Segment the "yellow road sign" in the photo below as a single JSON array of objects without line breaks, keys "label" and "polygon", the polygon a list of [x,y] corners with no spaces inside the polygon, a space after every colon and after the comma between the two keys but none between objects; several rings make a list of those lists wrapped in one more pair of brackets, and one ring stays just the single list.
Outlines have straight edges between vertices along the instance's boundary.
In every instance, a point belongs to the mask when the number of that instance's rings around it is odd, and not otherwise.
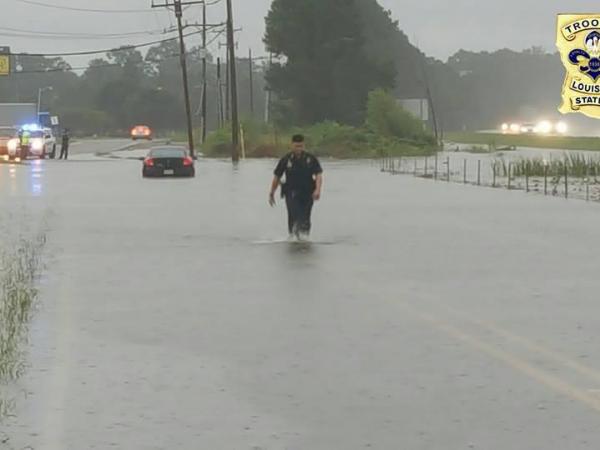
[{"label": "yellow road sign", "polygon": [[0,76],[8,76],[10,73],[10,56],[8,55],[0,55]]}]

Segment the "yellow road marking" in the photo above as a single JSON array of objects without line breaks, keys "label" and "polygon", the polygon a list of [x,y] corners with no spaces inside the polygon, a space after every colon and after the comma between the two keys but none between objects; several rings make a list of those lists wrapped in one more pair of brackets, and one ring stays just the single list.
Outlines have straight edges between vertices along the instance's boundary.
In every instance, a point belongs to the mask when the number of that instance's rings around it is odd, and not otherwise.
[{"label": "yellow road marking", "polygon": [[446,322],[431,315],[419,311],[408,305],[401,305],[419,319],[429,324],[433,327],[457,340],[465,343],[487,355],[497,360],[502,362],[513,369],[526,375],[530,378],[547,387],[573,400],[581,403],[589,407],[595,411],[600,413],[600,398],[597,398],[588,391],[578,388],[556,376],[548,373],[534,366],[528,362],[510,353],[469,334]]},{"label": "yellow road marking", "polygon": [[508,340],[519,344],[531,351],[539,354],[577,372],[578,373],[589,378],[595,382],[600,383],[600,371],[587,366],[564,355],[526,338],[504,329],[497,325],[480,319],[477,319],[466,313],[454,309],[444,305],[443,307],[450,313],[484,329],[492,332]]}]

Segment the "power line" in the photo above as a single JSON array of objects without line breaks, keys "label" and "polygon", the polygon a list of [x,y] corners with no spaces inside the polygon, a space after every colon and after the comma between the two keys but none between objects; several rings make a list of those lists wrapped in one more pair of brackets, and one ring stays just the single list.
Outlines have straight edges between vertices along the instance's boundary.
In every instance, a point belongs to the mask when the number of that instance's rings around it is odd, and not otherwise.
[{"label": "power line", "polygon": [[[12,75],[30,74],[63,73],[92,70],[115,67],[122,67],[122,65],[118,63],[106,63],[104,64],[90,65],[86,66],[72,67],[71,66],[58,68],[39,70],[26,70],[13,72]],[[175,54],[166,55],[164,59],[156,60],[145,60],[137,63],[134,65],[141,65],[148,66],[166,61],[167,60],[180,57],[180,53],[173,53]],[[192,55],[192,52],[188,53]]]},{"label": "power line", "polygon": [[149,13],[153,11],[144,9],[143,10],[137,9],[133,9],[129,10],[125,9],[93,9],[72,7],[59,5],[55,5],[34,0],[15,0],[18,2],[31,5],[61,10],[76,11],[81,12],[104,13]]},{"label": "power line", "polygon": [[[116,52],[131,49],[143,48],[159,44],[173,41],[178,39],[178,37],[169,38],[135,45],[130,45],[114,48],[105,49],[74,52],[54,53],[10,53],[11,56],[48,57],[79,56],[84,56],[105,53]],[[186,37],[200,34],[200,31],[194,31],[183,36]]]},{"label": "power line", "polygon": [[20,30],[0,27],[0,36],[11,37],[20,37],[30,39],[35,39],[70,40],[76,39],[85,40],[107,40],[120,39],[137,36],[144,36],[162,34],[169,34],[162,30],[141,32],[137,32],[117,34],[92,34],[62,33],[35,31],[30,32],[26,30]]},{"label": "power line", "polygon": [[[108,64],[93,65],[74,67],[67,67],[51,69],[22,71],[14,72],[13,75],[28,74],[54,73],[63,72],[67,73],[70,72],[74,72],[84,70],[91,70],[112,67],[121,66],[116,63],[106,63]],[[146,60],[138,64],[143,64],[147,65],[156,64],[172,58],[179,57],[179,53],[168,55],[163,60]],[[221,31],[207,42],[207,46],[215,42],[225,31]],[[188,55],[192,55],[196,52],[194,51],[187,52]],[[27,57],[32,55],[23,55]]]}]

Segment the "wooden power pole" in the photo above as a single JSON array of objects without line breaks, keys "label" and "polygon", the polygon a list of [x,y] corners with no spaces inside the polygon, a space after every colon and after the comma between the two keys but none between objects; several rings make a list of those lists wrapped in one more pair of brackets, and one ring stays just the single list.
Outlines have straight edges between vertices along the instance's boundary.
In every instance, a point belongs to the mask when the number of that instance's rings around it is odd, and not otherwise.
[{"label": "wooden power pole", "polygon": [[180,59],[182,74],[185,106],[187,119],[188,145],[189,146],[190,156],[195,157],[194,139],[193,132],[192,115],[189,88],[186,51],[183,30],[183,25],[182,21],[183,13],[183,6],[186,6],[194,4],[204,4],[204,0],[171,0],[165,0],[164,3],[158,4],[152,4],[153,8],[161,7],[164,8],[173,8],[176,16],[180,47]]},{"label": "wooden power pole", "polygon": [[206,140],[207,132],[207,18],[206,3],[203,3],[203,21],[202,36],[203,48],[202,69],[203,83],[202,90],[203,88],[202,101],[202,144],[204,144]]},{"label": "wooden power pole", "polygon": [[231,88],[231,95],[232,127],[232,160],[235,162],[239,161],[240,130],[238,104],[237,77],[235,47],[232,0],[226,0],[227,4],[227,38],[229,61],[229,69]]}]

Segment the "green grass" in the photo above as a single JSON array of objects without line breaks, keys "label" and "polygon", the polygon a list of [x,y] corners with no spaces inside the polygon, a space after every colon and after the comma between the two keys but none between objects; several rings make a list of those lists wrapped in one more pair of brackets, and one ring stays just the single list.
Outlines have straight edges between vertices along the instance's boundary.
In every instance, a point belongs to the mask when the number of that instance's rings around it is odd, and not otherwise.
[{"label": "green grass", "polygon": [[464,144],[474,144],[489,145],[497,147],[509,146],[572,150],[600,151],[600,138],[592,137],[574,137],[552,136],[526,135],[508,135],[488,133],[458,132],[446,133],[446,140]]},{"label": "green grass", "polygon": [[589,177],[596,180],[600,173],[600,158],[595,158],[587,157],[581,154],[565,154],[564,158],[554,158],[546,159],[537,157],[535,158],[522,158],[516,161],[508,162],[502,158],[495,159],[493,163],[496,167],[497,173],[502,176],[507,176],[510,163],[511,177],[542,177],[546,174],[549,177],[558,177],[559,179],[566,174],[572,178],[584,178]]},{"label": "green grass", "polygon": [[[341,159],[350,159],[409,156],[425,156],[434,154],[437,149],[431,139],[424,138],[416,139],[404,139],[387,136],[383,136],[364,127],[354,127],[333,122],[324,122],[308,126],[283,129],[257,122],[245,121],[243,125],[243,132],[246,154],[247,158],[278,157],[289,152],[291,136],[295,134],[304,134],[308,150],[321,157],[329,157]],[[231,153],[231,127],[227,126],[208,134],[206,142],[201,151],[208,157],[228,157]]]},{"label": "green grass", "polygon": [[[19,378],[23,374],[25,367],[25,361],[22,346],[27,337],[28,324],[31,317],[33,306],[38,294],[36,285],[42,266],[42,251],[46,242],[46,236],[44,232],[34,236],[26,236],[22,235],[17,238],[14,245],[0,249],[0,393],[2,386]],[[14,401],[0,397],[0,419],[8,413]]]}]

